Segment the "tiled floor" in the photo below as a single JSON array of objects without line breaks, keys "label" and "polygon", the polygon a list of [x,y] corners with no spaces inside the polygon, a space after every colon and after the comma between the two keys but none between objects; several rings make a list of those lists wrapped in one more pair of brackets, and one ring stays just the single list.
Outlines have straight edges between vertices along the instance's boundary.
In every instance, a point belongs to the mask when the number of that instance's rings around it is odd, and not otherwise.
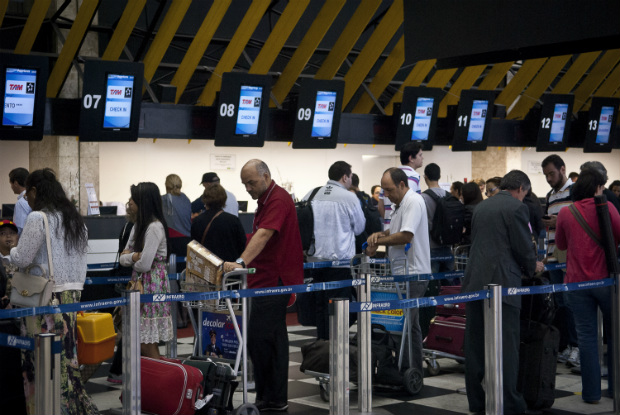
[{"label": "tiled floor", "polygon": [[[374,391],[373,396],[373,408],[377,408],[379,412],[397,415],[413,414],[420,415],[438,415],[469,414],[466,395],[458,393],[457,389],[464,387],[464,366],[450,359],[440,359],[441,371],[439,375],[425,378],[423,391],[417,396],[409,396],[405,391]],[[301,357],[300,346],[314,339],[314,329],[300,326],[289,326],[290,352],[289,391],[289,406],[288,413],[298,415],[329,413],[329,404],[321,399],[317,380],[300,372]],[[558,364],[556,383],[556,399],[552,408],[544,411],[544,414],[566,415],[571,414],[595,414],[613,411],[613,401],[609,398],[603,398],[598,405],[591,405],[583,402],[580,395],[581,387],[581,377],[572,373],[564,364]],[[119,399],[121,386],[110,384],[106,380],[109,363],[104,363],[87,383],[87,389],[103,414],[109,414],[111,408],[121,408]],[[193,349],[191,337],[178,339],[178,356],[189,356]],[[351,385],[350,406],[352,413],[357,407],[357,395],[354,385]],[[235,406],[241,405],[242,400],[241,392],[237,391],[234,396]],[[250,403],[254,401],[254,394],[249,392]],[[607,389],[607,380],[602,379],[603,388]]]}]

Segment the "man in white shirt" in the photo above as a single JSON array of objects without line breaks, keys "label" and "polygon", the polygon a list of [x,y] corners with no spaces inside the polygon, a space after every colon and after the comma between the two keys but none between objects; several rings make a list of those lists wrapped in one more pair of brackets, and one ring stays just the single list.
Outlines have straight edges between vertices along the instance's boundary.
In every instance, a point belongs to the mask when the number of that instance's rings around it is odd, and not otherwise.
[{"label": "man in white shirt", "polygon": [[[352,183],[352,174],[351,165],[343,161],[337,161],[329,168],[328,175],[329,179],[325,186],[321,187],[311,201],[314,221],[314,246],[308,251],[313,253],[308,259],[309,262],[347,260],[355,256],[355,236],[361,234],[365,228],[365,219],[360,202],[356,195],[349,190]],[[351,298],[352,290],[350,286],[335,290],[315,292],[317,323],[317,339],[329,339],[329,326],[328,303],[330,298]],[[312,276],[315,282],[324,282],[345,280],[351,278],[350,269],[346,266],[312,270]],[[309,200],[311,192],[309,192],[302,200]]]},{"label": "man in white shirt", "polygon": [[24,196],[26,192],[25,185],[26,178],[28,177],[29,173],[25,168],[17,168],[10,171],[9,178],[10,186],[14,193],[18,195],[17,201],[15,205],[13,220],[18,229],[18,233],[21,234],[23,228],[28,215],[32,210]]},{"label": "man in white shirt", "polygon": [[[402,165],[399,168],[404,171],[408,179],[408,187],[416,193],[421,194],[420,181],[420,174],[415,171],[417,169],[423,166],[423,154],[421,145],[413,142],[409,142],[402,147],[400,154],[400,160]],[[384,230],[389,229],[391,212],[392,208],[392,203],[382,190],[380,194],[377,208],[380,214],[384,219]]]},{"label": "man in white shirt", "polygon": [[[392,211],[390,229],[372,234],[368,239],[368,247],[366,251],[367,255],[374,255],[379,245],[384,245],[388,247],[388,256],[392,264],[392,274],[427,274],[431,272],[430,249],[427,214],[425,202],[421,196],[408,187],[408,179],[406,174],[401,168],[391,168],[386,170],[381,180],[381,186],[385,195],[392,203],[394,207]],[[411,325],[411,342],[413,349],[413,357],[410,367],[418,369],[423,374],[423,355],[422,334],[419,322],[419,308],[412,308],[409,313]],[[424,296],[428,281],[410,282],[408,298],[418,298]]]}]

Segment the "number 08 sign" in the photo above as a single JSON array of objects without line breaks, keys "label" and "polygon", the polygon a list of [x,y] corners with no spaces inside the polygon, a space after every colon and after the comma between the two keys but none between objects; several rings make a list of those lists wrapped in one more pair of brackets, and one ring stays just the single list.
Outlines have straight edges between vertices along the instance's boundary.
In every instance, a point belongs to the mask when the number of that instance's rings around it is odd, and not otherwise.
[{"label": "number 08 sign", "polygon": [[85,64],[84,84],[80,116],[80,127],[79,131],[80,141],[136,141],[138,137],[138,129],[140,113],[140,99],[142,92],[143,64],[128,62],[88,61]]}]

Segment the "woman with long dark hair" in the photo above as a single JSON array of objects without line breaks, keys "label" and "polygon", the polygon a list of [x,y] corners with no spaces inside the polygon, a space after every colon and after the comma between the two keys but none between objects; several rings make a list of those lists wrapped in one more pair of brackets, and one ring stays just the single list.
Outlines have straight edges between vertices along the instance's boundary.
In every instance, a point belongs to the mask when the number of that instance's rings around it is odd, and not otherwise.
[{"label": "woman with long dark hair", "polygon": [[[135,212],[136,220],[131,232],[126,246],[120,257],[121,265],[133,268],[132,281],[141,281],[145,294],[155,294],[168,293],[170,289],[166,266],[168,250],[168,229],[164,217],[159,187],[155,184],[148,181],[131,186],[131,197],[129,204],[131,210]],[[155,302],[142,305],[140,330],[141,346],[141,355],[158,359],[160,355],[158,345],[159,341],[168,341],[172,339],[173,333],[170,302]]]},{"label": "woman with long dark hair", "polygon": [[[51,169],[41,169],[33,172],[27,177],[25,185],[26,191],[25,196],[32,210],[27,218],[18,244],[10,250],[11,262],[23,269],[34,262],[48,268],[48,257],[46,243],[46,235],[43,214],[48,218],[55,283],[54,298],[61,304],[79,303],[86,276],[87,266],[87,245],[88,235],[84,221],[76,208],[67,197],[60,183]],[[76,312],[66,312],[61,314],[43,315],[25,317],[22,326],[22,335],[31,337],[39,333],[58,333],[61,337],[61,411],[63,415],[97,414],[98,410],[87,394],[82,384],[77,355],[76,341],[77,337]],[[33,414],[35,409],[34,394],[34,358],[33,351],[24,350],[22,354],[23,361],[24,383],[28,413]],[[30,272],[35,275],[39,271],[35,268]]]},{"label": "woman with long dark hair", "polygon": [[[572,188],[571,195],[574,201],[574,205],[560,209],[558,214],[555,237],[556,247],[567,251],[567,271],[563,282],[569,283],[590,281],[603,279],[609,276],[604,250],[599,244],[602,239],[594,198],[603,193],[605,180],[601,173],[593,169],[584,169],[581,173]],[[601,372],[598,353],[598,327],[597,318],[598,308],[602,312],[605,337],[611,333],[612,295],[612,287],[600,287],[591,289],[566,292],[566,301],[573,313],[577,334],[580,359],[582,383],[582,398],[586,403],[597,404],[601,397]],[[620,243],[620,216],[612,203],[607,202],[615,247]],[[607,353],[607,363],[609,370],[608,386],[611,392],[613,388],[613,365],[616,357],[611,351]],[[578,217],[582,218],[587,225],[581,225]],[[593,234],[592,236],[584,229],[589,228]],[[611,340],[606,343],[611,346]],[[596,236],[600,242],[595,241]]]},{"label": "woman with long dark hair", "polygon": [[469,182],[464,184],[461,190],[462,197],[465,208],[463,244],[471,244],[471,225],[474,209],[483,199],[479,184],[475,182]]}]

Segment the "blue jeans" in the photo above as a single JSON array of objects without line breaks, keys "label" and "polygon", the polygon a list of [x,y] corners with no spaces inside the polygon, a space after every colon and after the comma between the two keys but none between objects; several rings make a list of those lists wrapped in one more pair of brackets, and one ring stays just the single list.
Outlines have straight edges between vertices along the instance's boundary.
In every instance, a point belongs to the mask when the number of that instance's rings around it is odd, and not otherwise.
[{"label": "blue jeans", "polygon": [[[592,289],[567,292],[566,300],[573,313],[578,338],[581,366],[582,388],[582,398],[586,401],[596,401],[601,399],[601,371],[598,353],[598,336],[597,311],[600,307],[603,317],[604,332],[610,335],[611,331],[611,310],[612,306],[611,295],[611,286]],[[610,349],[607,354],[608,374],[608,380],[609,390],[613,390],[613,354]],[[611,341],[607,345],[611,348]]]},{"label": "blue jeans", "polygon": [[[561,292],[553,294],[557,307],[557,313],[554,323],[560,331],[561,338],[560,341],[561,347],[565,344],[572,347],[577,346],[578,341],[572,309],[567,304],[567,298],[568,292]],[[564,277],[565,271],[560,269],[548,271],[550,284],[560,284],[564,282]]]},{"label": "blue jeans", "polygon": [[[443,272],[454,271],[455,268],[454,259],[436,261],[431,259],[431,272],[434,273]],[[448,245],[443,247],[433,248],[430,250],[431,254],[431,258],[438,257],[452,257],[452,250]],[[459,285],[460,283],[458,279],[456,280],[441,280],[441,285]]]}]

